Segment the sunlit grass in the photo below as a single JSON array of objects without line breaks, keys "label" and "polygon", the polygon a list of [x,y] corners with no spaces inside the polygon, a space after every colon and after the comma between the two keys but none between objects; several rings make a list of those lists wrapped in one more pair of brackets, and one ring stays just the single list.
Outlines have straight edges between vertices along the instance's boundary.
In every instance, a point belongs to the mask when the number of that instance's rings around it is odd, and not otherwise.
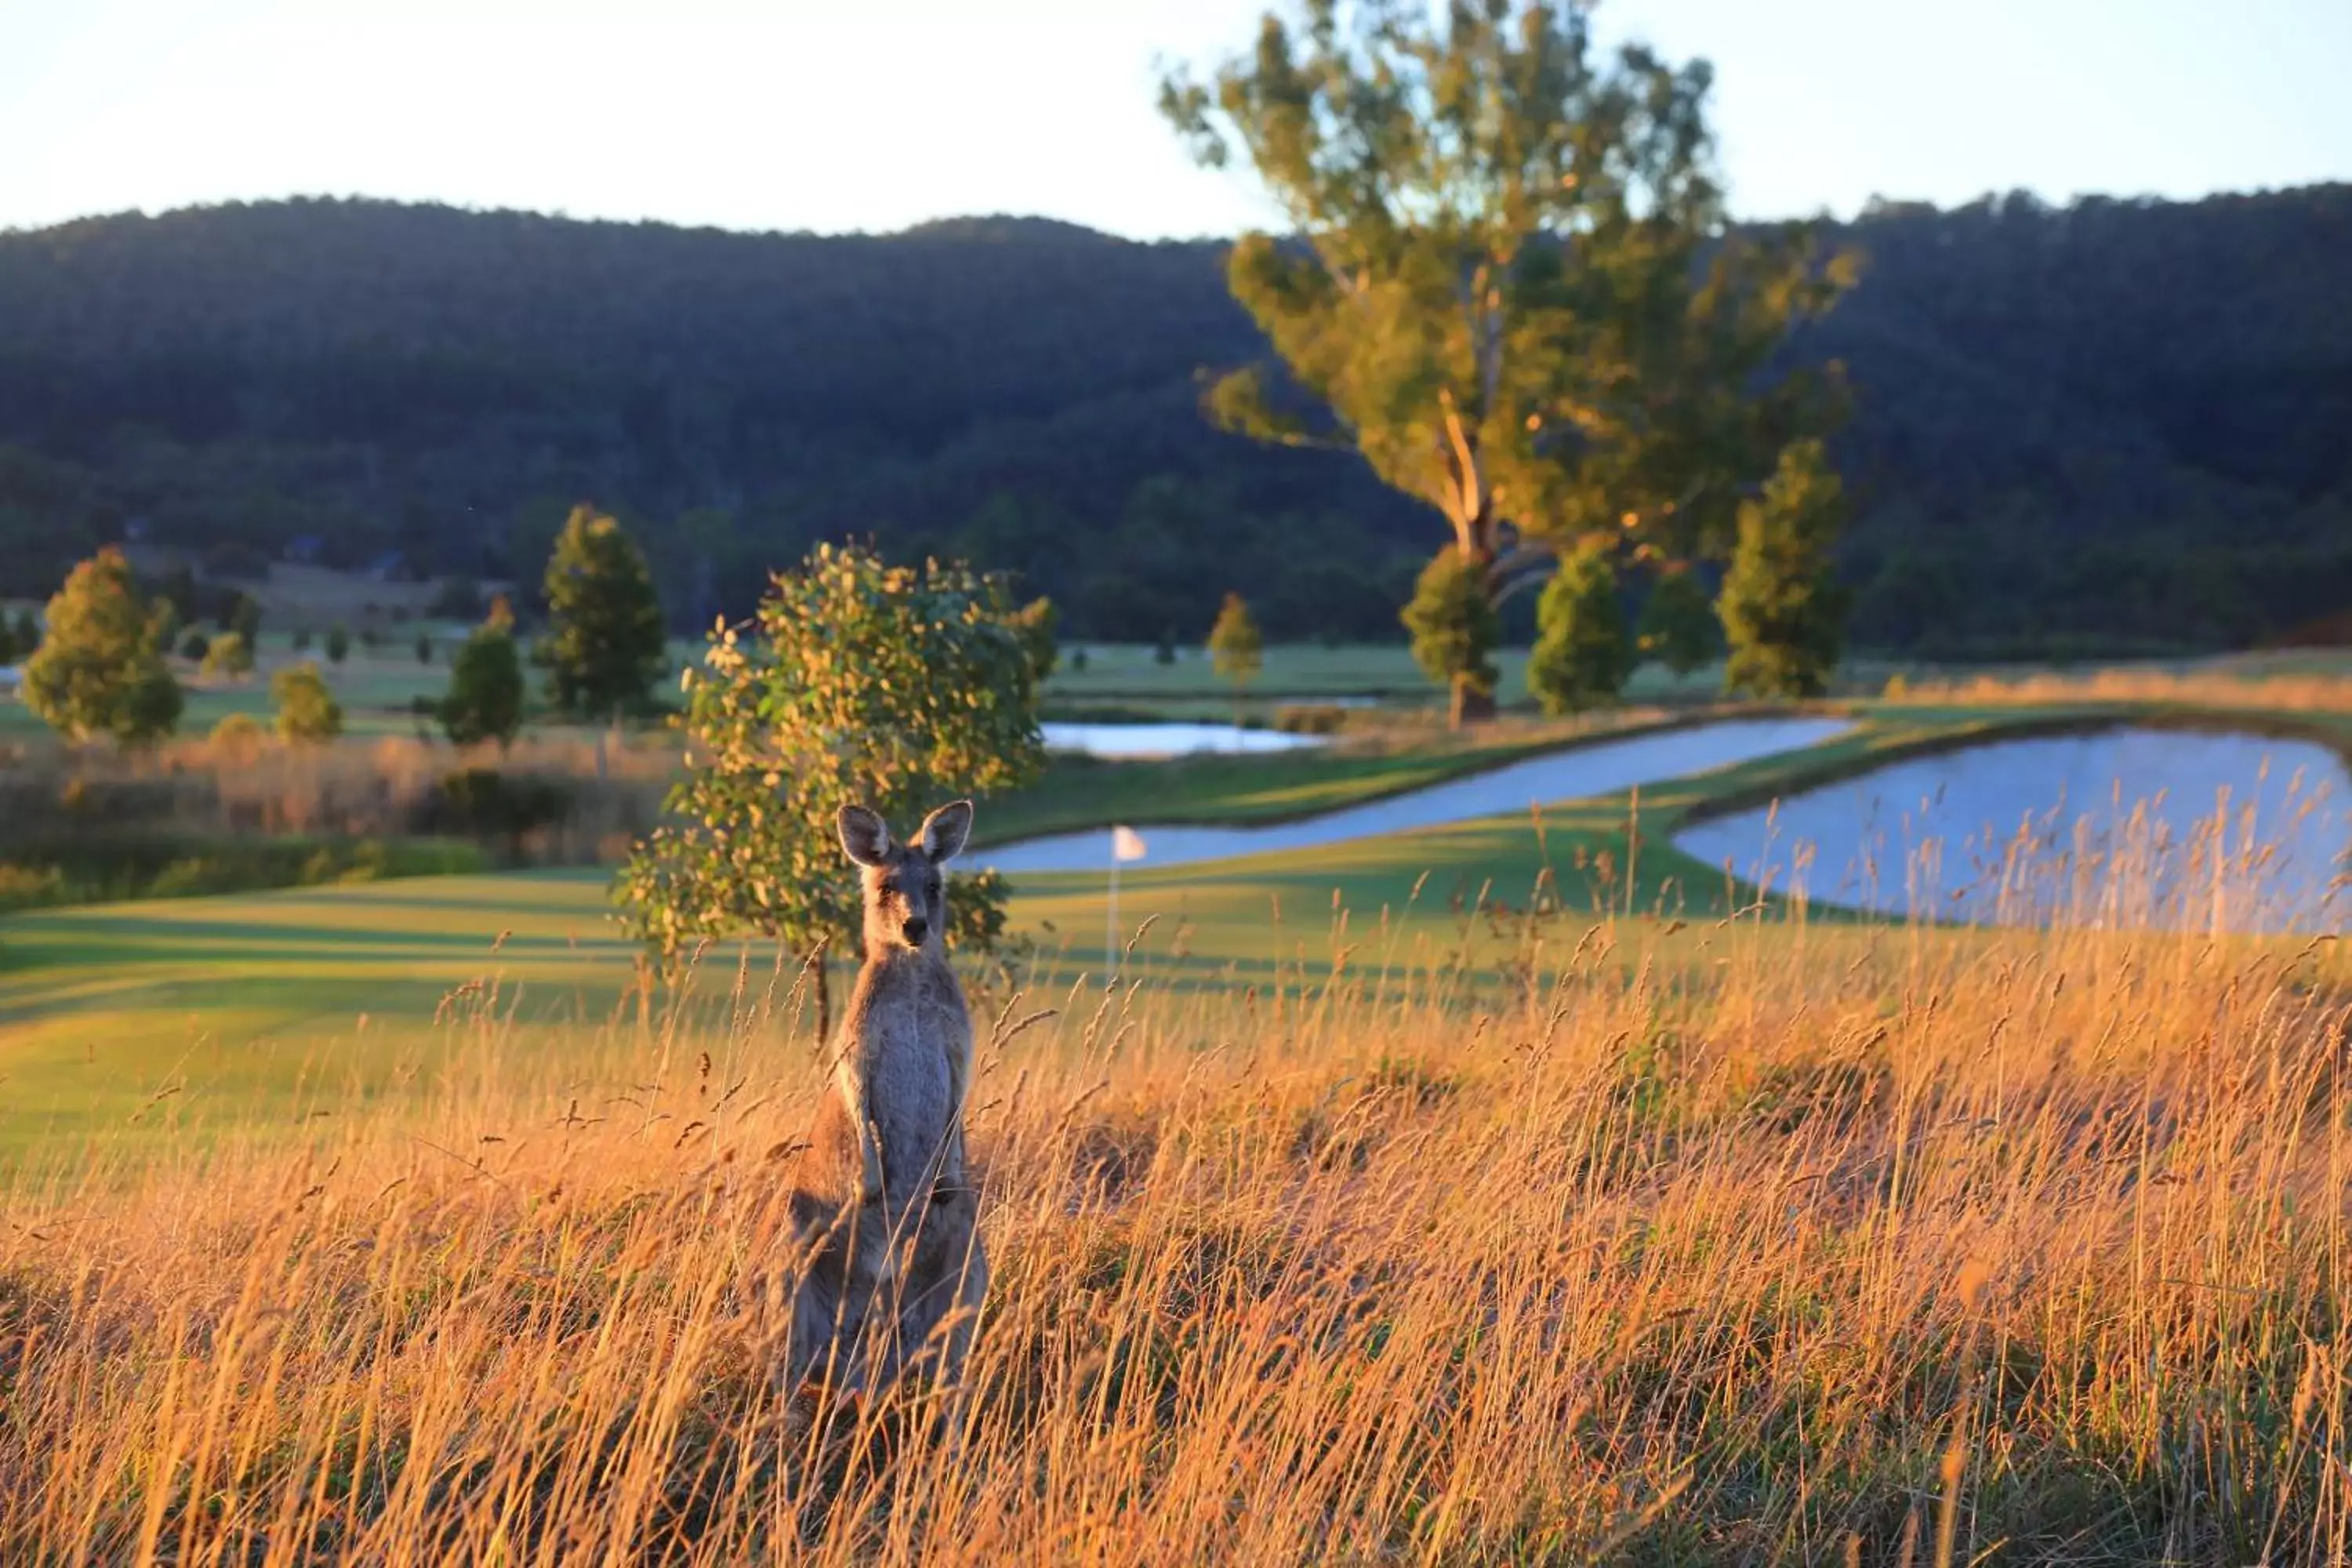
[{"label": "sunlit grass", "polygon": [[845,1411],[804,1448],[787,1445],[766,1365],[754,1281],[775,1257],[783,1161],[816,1092],[798,973],[782,960],[711,962],[686,992],[636,992],[567,1029],[527,1032],[487,986],[453,998],[415,1095],[383,1100],[323,1089],[299,1121],[39,1150],[0,1210],[0,1560],[639,1562],[1646,1562],[1928,1560],[1948,1521],[1957,1559],[2329,1563],[2352,1532],[2344,1311],[2352,1132],[2342,963],[2327,943],[1582,918],[1523,928],[1513,963],[1465,973],[1441,947],[1323,909],[1296,918],[1349,953],[1231,990],[1172,985],[1141,942],[1131,984],[986,989],[973,1126],[996,1279],[974,1356],[968,1427],[945,1440],[906,1405]]}]

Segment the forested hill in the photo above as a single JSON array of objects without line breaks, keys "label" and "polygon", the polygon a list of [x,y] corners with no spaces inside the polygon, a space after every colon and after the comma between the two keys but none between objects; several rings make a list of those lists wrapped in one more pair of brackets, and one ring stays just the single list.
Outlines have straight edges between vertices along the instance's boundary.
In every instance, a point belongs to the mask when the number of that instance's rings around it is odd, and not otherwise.
[{"label": "forested hill", "polygon": [[[1225,588],[1244,589],[1274,635],[1394,636],[1394,610],[1441,527],[1341,456],[1265,450],[1211,430],[1199,416],[1197,371],[1255,356],[1255,330],[1225,296],[1216,244],[1132,244],[1052,222],[975,218],[879,237],[751,235],[358,202],[310,201],[102,218],[0,237],[0,594],[47,592],[69,559],[125,532],[199,551],[226,570],[292,551],[356,566],[398,552],[416,571],[530,572],[570,502],[593,498],[645,536],[680,619],[747,605],[762,572],[815,537],[856,533],[1023,570],[1083,635],[1199,635]],[[2352,604],[2352,186],[2326,186],[2189,204],[1987,202],[1952,212],[1888,207],[1848,230],[1868,262],[1864,285],[1802,349],[1846,360],[1859,397],[1839,455],[1864,506],[1847,552],[1861,641],[1936,653],[2088,650],[2261,642]]]}]

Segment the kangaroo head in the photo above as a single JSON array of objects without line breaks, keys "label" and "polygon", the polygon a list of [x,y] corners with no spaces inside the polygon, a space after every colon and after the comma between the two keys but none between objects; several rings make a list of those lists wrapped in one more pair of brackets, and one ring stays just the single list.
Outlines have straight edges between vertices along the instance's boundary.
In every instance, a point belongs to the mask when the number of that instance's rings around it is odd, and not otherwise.
[{"label": "kangaroo head", "polygon": [[972,804],[967,800],[945,805],[927,816],[912,844],[897,844],[880,816],[863,805],[845,806],[839,813],[838,830],[845,853],[862,868],[865,942],[869,951],[893,948],[921,949],[941,941],[946,914],[940,868],[964,847],[974,815]]}]

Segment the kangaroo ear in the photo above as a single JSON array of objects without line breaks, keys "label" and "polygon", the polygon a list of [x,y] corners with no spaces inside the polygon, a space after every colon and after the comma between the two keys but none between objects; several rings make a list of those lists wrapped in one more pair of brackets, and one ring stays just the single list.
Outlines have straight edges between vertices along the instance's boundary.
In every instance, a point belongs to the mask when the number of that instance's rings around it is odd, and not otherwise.
[{"label": "kangaroo ear", "polygon": [[881,817],[867,807],[854,805],[843,807],[838,814],[838,834],[845,852],[851,860],[864,867],[877,868],[887,866],[892,846],[888,829]]},{"label": "kangaroo ear", "polygon": [[926,856],[935,863],[944,863],[961,852],[967,843],[975,810],[971,800],[961,800],[938,808],[926,818],[919,834],[919,842]]}]

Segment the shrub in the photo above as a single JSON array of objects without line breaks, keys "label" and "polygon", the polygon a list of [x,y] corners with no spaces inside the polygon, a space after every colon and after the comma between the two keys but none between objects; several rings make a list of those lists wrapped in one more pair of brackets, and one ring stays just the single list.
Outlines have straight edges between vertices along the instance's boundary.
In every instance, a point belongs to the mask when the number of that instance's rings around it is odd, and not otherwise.
[{"label": "shrub", "polygon": [[281,739],[297,743],[321,743],[331,740],[341,732],[343,713],[315,661],[307,661],[278,670],[271,679],[271,691],[276,709],[276,729]]},{"label": "shrub", "polygon": [[252,672],[254,666],[253,647],[242,634],[231,630],[213,638],[201,664],[200,672],[207,678],[238,679]]},{"label": "shrub", "polygon": [[1538,633],[1527,667],[1528,686],[1548,714],[1576,713],[1616,702],[1631,672],[1633,658],[1607,542],[1580,545],[1564,557],[1538,604]]},{"label": "shrub", "polygon": [[1410,634],[1412,655],[1428,678],[1449,689],[1451,721],[1457,729],[1465,720],[1491,711],[1498,674],[1491,658],[1500,640],[1500,621],[1485,583],[1483,564],[1449,545],[1426,564],[1417,581],[1413,596],[1399,617]]}]

